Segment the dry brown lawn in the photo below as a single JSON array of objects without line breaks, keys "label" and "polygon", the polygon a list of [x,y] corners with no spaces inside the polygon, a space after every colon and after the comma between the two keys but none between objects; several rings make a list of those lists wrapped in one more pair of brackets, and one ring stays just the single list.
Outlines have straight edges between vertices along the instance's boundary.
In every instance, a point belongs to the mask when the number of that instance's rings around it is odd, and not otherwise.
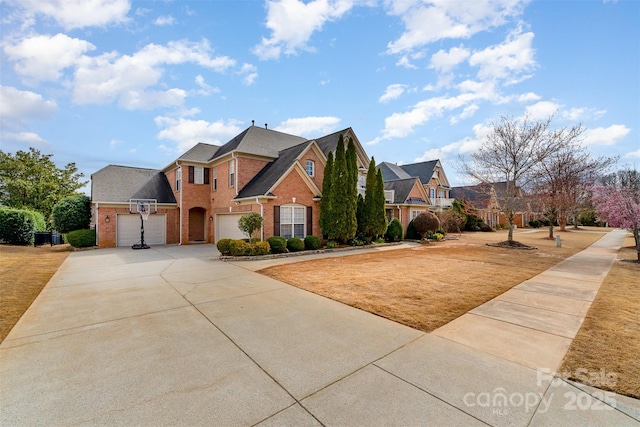
[{"label": "dry brown lawn", "polygon": [[[615,263],[604,282],[567,354],[559,371],[569,378],[604,389],[640,399],[640,264],[622,261],[637,259],[633,237],[628,237],[618,255],[619,261]],[[605,375],[592,375],[603,371]]]},{"label": "dry brown lawn", "polygon": [[264,274],[293,285],[429,333],[430,332],[541,272],[569,256],[585,248],[600,238],[607,229],[587,228],[583,230],[560,233],[563,247],[555,248],[555,241],[546,240],[546,228],[530,234],[527,230],[516,230],[515,240],[540,248],[532,251],[489,247],[485,243],[506,240],[506,231],[491,233],[464,233],[456,240],[425,244],[415,248],[315,260],[272,267],[259,271]]},{"label": "dry brown lawn", "polygon": [[4,339],[23,314],[29,307],[58,268],[66,258],[71,250],[69,245],[30,247],[0,245],[0,342]]}]

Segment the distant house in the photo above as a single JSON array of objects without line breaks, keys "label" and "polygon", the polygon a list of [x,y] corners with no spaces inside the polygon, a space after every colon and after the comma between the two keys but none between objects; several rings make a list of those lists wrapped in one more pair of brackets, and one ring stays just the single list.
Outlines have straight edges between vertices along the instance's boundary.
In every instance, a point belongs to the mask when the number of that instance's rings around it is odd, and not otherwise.
[{"label": "distant house", "polygon": [[384,182],[402,179],[419,178],[427,194],[427,200],[429,205],[432,210],[437,211],[451,207],[453,200],[450,195],[450,185],[440,161],[438,160],[431,160],[431,161],[402,165],[398,165],[387,162],[380,163],[377,167],[382,171]]},{"label": "distant house", "polygon": [[158,208],[145,224],[145,239],[149,244],[215,242],[222,238],[245,238],[237,226],[239,218],[247,212],[257,212],[265,218],[260,237],[265,239],[274,235],[304,237],[308,235],[320,235],[319,218],[319,203],[327,154],[335,150],[340,135],[355,142],[361,178],[359,182],[363,188],[369,159],[352,129],[348,128],[316,139],[308,139],[252,125],[222,146],[199,143],[161,170],[156,170],[110,165],[91,175],[93,213],[99,247],[129,246],[140,239],[140,218],[131,208],[131,199],[156,199]]},{"label": "distant house", "polygon": [[[472,203],[474,207],[478,210],[479,217],[488,225],[495,228],[497,225],[504,227],[508,225],[504,212],[504,205],[506,198],[506,193],[507,187],[506,182],[497,182],[492,184],[484,183],[472,186],[453,187],[451,190],[451,196],[457,200],[465,200]],[[518,188],[518,198],[512,201],[515,214],[514,219],[514,224],[519,227],[526,227],[531,220],[539,218],[540,214],[532,210],[530,201],[522,190]]]}]

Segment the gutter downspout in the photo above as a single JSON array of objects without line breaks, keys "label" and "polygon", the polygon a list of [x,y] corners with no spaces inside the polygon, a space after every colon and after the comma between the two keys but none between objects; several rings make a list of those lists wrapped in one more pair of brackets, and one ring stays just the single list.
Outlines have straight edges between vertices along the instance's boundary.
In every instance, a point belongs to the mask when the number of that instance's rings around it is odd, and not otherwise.
[{"label": "gutter downspout", "polygon": [[96,246],[99,246],[99,231],[98,227],[99,219],[99,202],[96,202],[95,217],[95,226]]},{"label": "gutter downspout", "polygon": [[398,204],[397,206],[399,214],[399,219],[402,225],[402,213],[401,206]]},{"label": "gutter downspout", "polygon": [[[183,206],[182,202],[183,186],[182,177],[181,175],[180,184],[180,198],[179,196],[180,201],[179,214],[180,212],[179,222],[179,226],[180,230],[179,235],[179,245],[182,245],[182,237],[183,229],[182,231],[183,223]],[[177,168],[181,171],[181,167],[178,161],[176,159],[176,164]]]},{"label": "gutter downspout", "polygon": [[[263,219],[264,217],[264,205],[260,202],[258,197],[256,197],[256,202],[259,206],[260,204],[260,214]],[[261,227],[261,241],[264,241],[264,220]]]}]

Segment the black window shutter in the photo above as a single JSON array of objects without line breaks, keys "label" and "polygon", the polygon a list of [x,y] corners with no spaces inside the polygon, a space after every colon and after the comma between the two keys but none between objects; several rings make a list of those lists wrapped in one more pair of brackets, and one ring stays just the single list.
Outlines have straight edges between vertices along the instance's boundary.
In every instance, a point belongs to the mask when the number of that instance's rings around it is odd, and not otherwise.
[{"label": "black window shutter", "polygon": [[189,166],[188,169],[188,182],[190,183],[194,183],[194,166]]},{"label": "black window shutter", "polygon": [[204,168],[204,184],[209,184],[210,182],[210,168]]},{"label": "black window shutter", "polygon": [[280,206],[274,206],[274,231],[273,229],[274,236],[279,236],[280,234]]},{"label": "black window shutter", "polygon": [[307,206],[307,231],[306,235],[310,236],[311,235],[313,234],[313,211],[311,206]]}]

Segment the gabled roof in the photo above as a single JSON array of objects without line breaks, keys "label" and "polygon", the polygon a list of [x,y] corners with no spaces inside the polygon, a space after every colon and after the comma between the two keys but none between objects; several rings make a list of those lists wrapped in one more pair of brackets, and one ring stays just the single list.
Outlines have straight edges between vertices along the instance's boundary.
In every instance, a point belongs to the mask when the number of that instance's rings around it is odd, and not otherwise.
[{"label": "gabled roof", "polygon": [[288,134],[281,132],[252,125],[244,131],[222,146],[216,152],[215,157],[221,157],[234,151],[251,154],[276,158],[279,152],[305,142],[306,138]]},{"label": "gabled roof", "polygon": [[481,183],[481,184],[470,186],[452,187],[451,189],[450,196],[457,200],[465,200],[471,202],[476,208],[483,209],[488,209],[491,201],[491,188],[489,184]]},{"label": "gabled roof", "polygon": [[394,199],[392,204],[409,204],[426,206],[427,202],[421,198],[409,197],[412,190],[417,182],[419,188],[422,188],[419,178],[411,177],[410,178],[385,181],[384,184],[384,190],[394,190]]},{"label": "gabled roof", "polygon": [[157,199],[157,203],[166,203],[175,204],[176,200],[165,174],[159,170],[113,165],[109,165],[91,175],[91,198],[93,202],[104,203],[102,202],[122,203],[129,202],[130,199]]},{"label": "gabled roof", "polygon": [[335,152],[340,135],[343,135],[345,147],[346,150],[349,137],[353,137],[360,162],[367,168],[369,160],[366,153],[359,142],[352,128],[350,127],[322,137],[314,139],[326,158],[330,152]]},{"label": "gabled roof", "polygon": [[193,147],[178,158],[178,160],[200,162],[204,163],[209,161],[214,158],[215,154],[222,147],[214,145],[203,143],[198,143]]},{"label": "gabled roof", "polygon": [[416,177],[420,178],[421,182],[425,184],[429,183],[434,174],[436,166],[440,166],[441,175],[440,184],[445,187],[449,186],[446,176],[439,160],[433,160],[424,162],[401,165],[397,165],[389,162],[383,162],[377,166],[382,172],[384,181],[385,180],[405,179],[411,177]]},{"label": "gabled roof", "polygon": [[422,183],[427,183],[430,181],[433,176],[435,167],[439,162],[439,160],[431,160],[431,161],[402,165],[401,168],[412,177],[419,177]]},{"label": "gabled roof", "polygon": [[402,169],[402,167],[392,163],[386,162],[381,162],[376,168],[380,169],[383,176],[383,181],[388,181],[400,179],[407,179],[412,177],[407,172]]},{"label": "gabled roof", "polygon": [[307,141],[293,147],[280,151],[278,157],[272,162],[268,164],[241,189],[235,199],[239,199],[251,197],[266,196],[268,192],[275,184],[290,168],[296,161],[299,156],[314,142],[312,141]]}]

